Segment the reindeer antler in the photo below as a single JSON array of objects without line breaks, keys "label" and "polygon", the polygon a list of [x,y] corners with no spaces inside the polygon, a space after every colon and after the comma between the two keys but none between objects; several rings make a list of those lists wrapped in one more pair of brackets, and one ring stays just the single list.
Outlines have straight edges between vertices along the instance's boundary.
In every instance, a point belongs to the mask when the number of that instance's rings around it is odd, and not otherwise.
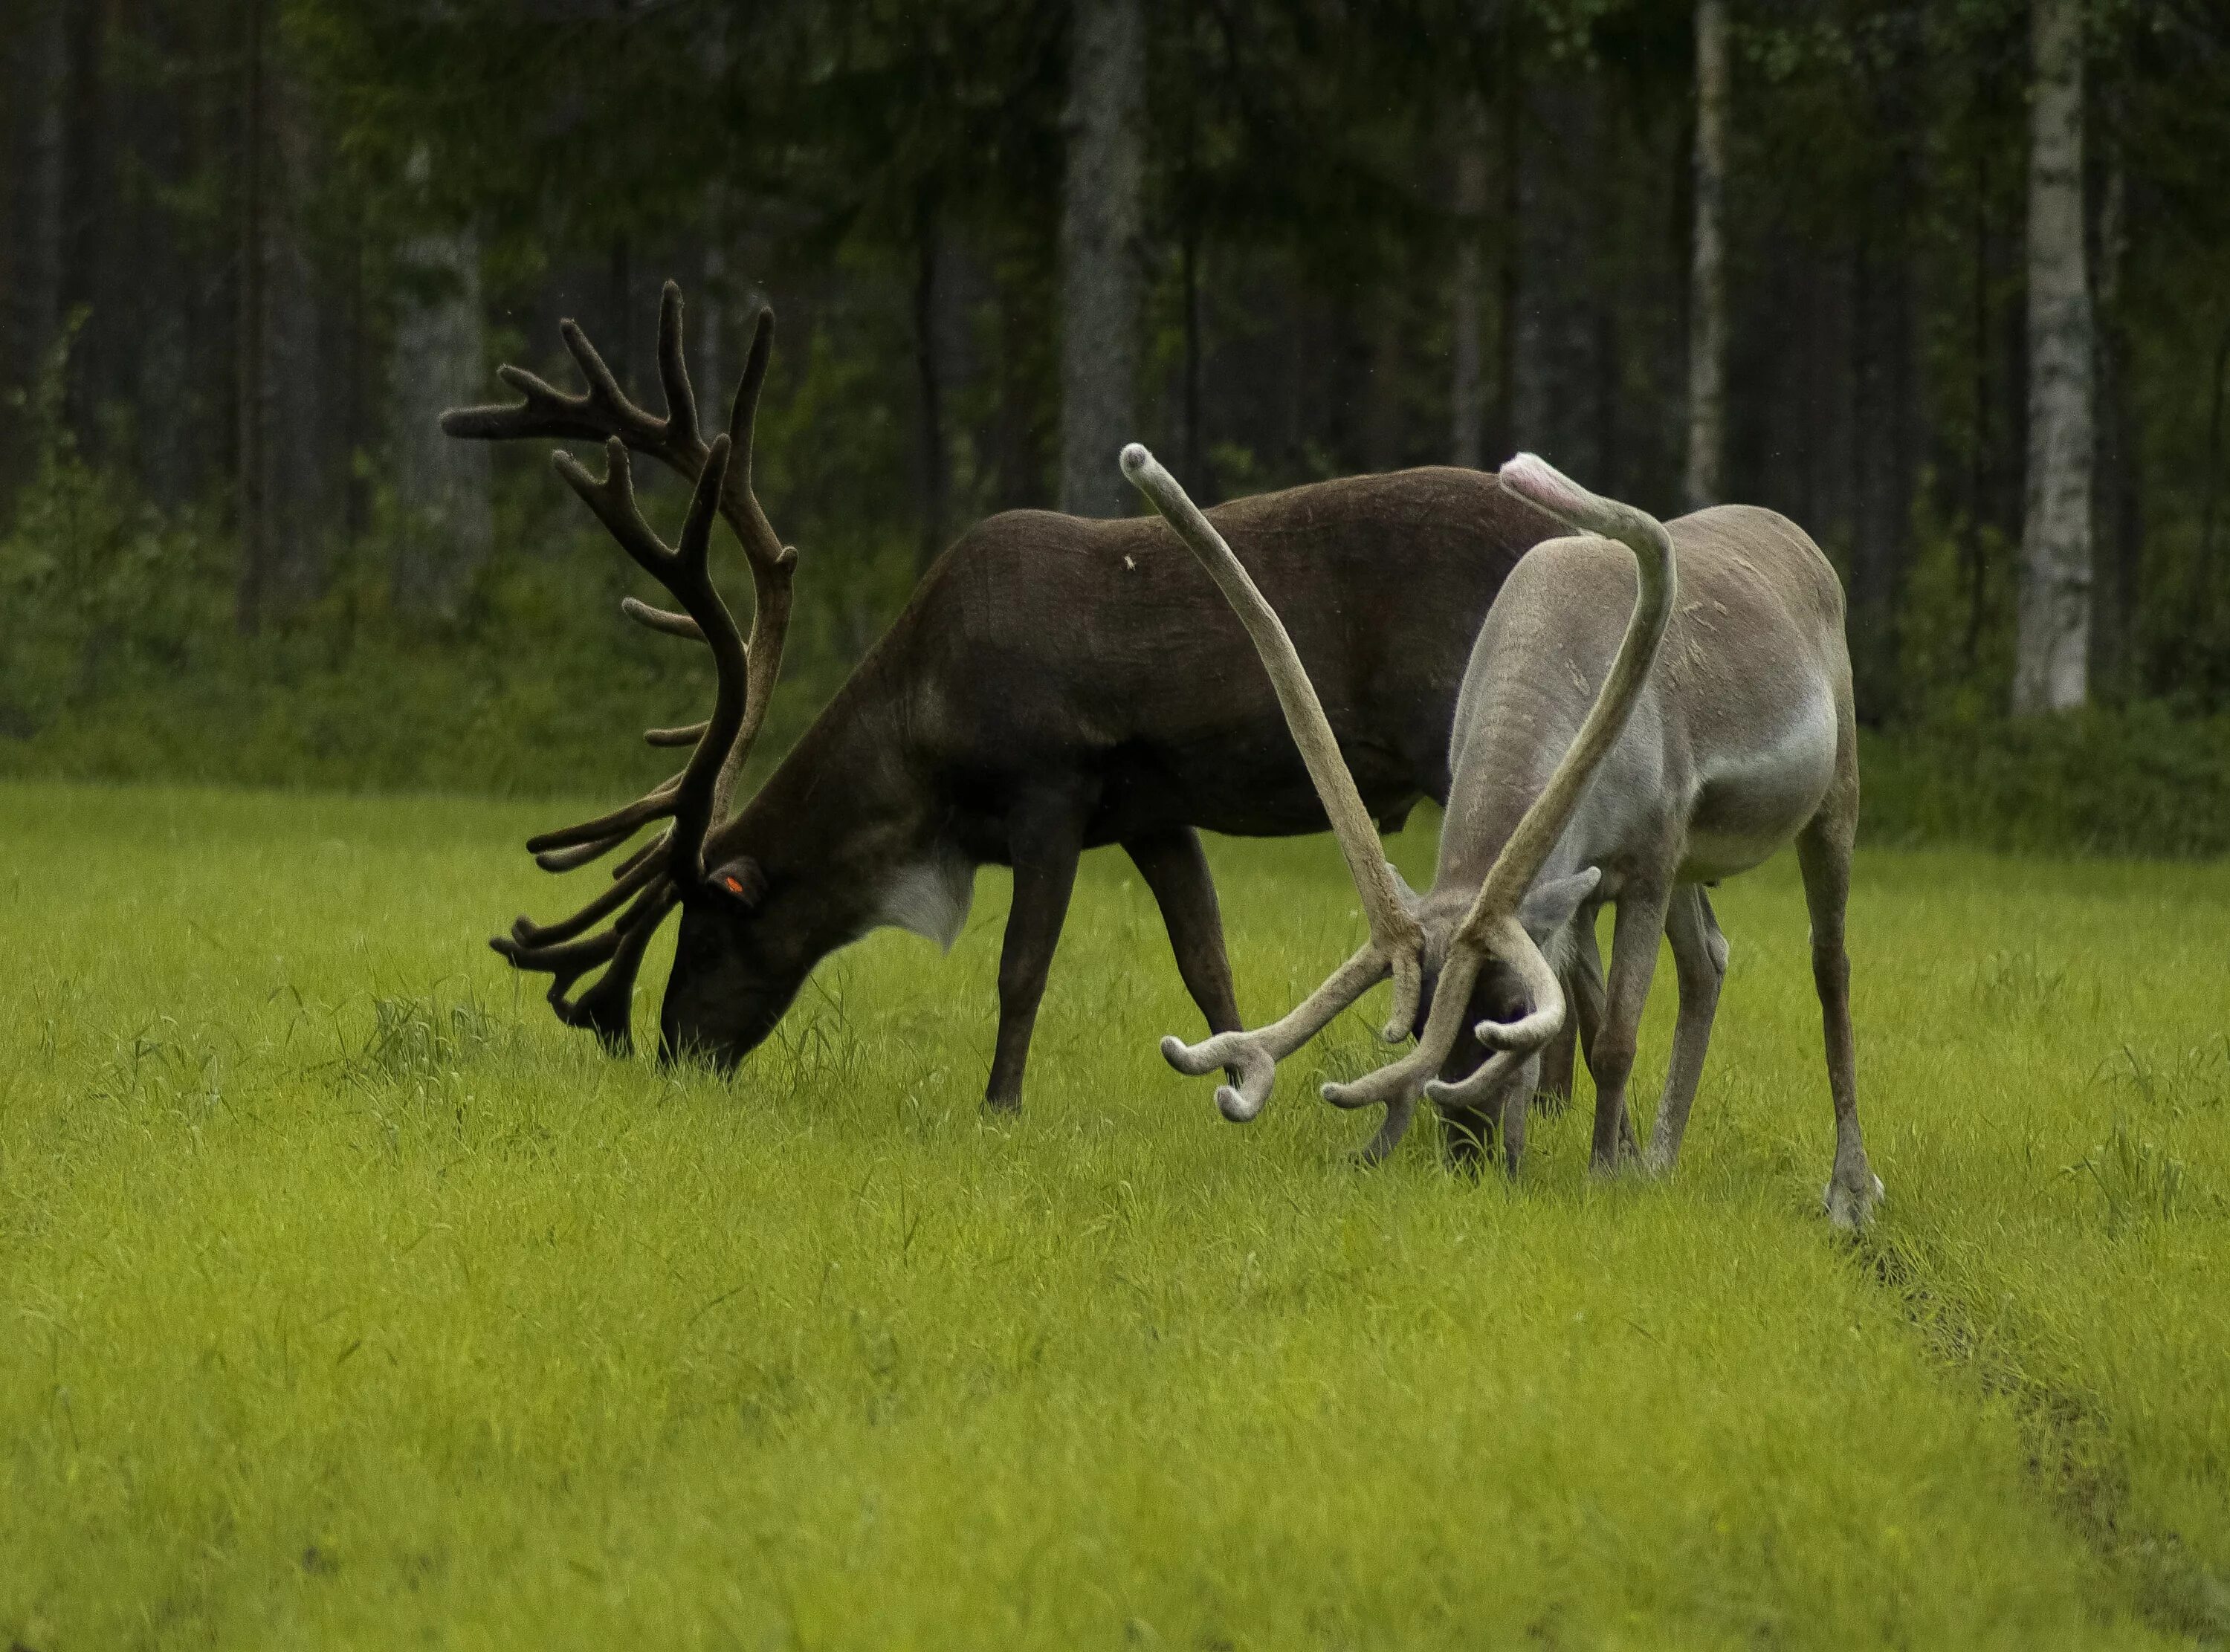
[{"label": "reindeer antler", "polygon": [[[1614,521],[1617,537],[1634,549],[1641,570],[1640,595],[1612,668],[1578,735],[1490,870],[1468,914],[1452,936],[1427,1023],[1412,1052],[1351,1083],[1325,1083],[1323,1096],[1343,1108],[1383,1103],[1388,1116],[1365,1154],[1378,1159],[1402,1138],[1419,1098],[1453,1050],[1479,973],[1489,957],[1501,957],[1519,972],[1531,1007],[1516,1023],[1479,1022],[1476,1036],[1498,1052],[1463,1089],[1490,1081],[1562,1025],[1565,1003],[1553,972],[1517,918],[1521,903],[1638,697],[1672,608],[1674,576],[1671,541],[1653,518],[1586,493],[1533,456],[1523,454],[1503,470],[1505,481],[1555,512],[1585,511],[1587,525]],[[1123,468],[1193,550],[1241,617],[1270,672],[1297,743],[1333,823],[1370,921],[1373,939],[1283,1020],[1254,1032],[1225,1033],[1193,1047],[1164,1038],[1162,1052],[1178,1070],[1197,1075],[1225,1064],[1241,1070],[1240,1090],[1219,1089],[1217,1101],[1228,1118],[1251,1119],[1267,1098],[1276,1062],[1298,1049],[1390,969],[1396,973],[1396,1015],[1385,1030],[1391,1043],[1414,1022],[1422,932],[1395,892],[1375,834],[1305,671],[1282,626],[1214,528],[1145,450],[1134,444],[1122,453]]]},{"label": "reindeer antler", "polygon": [[1386,974],[1395,977],[1394,1005],[1382,1035],[1389,1044],[1408,1036],[1421,995],[1421,928],[1402,901],[1375,827],[1341,754],[1321,702],[1281,621],[1220,534],[1145,447],[1134,442],[1121,452],[1123,471],[1183,538],[1221,589],[1254,640],[1325,809],[1365,909],[1372,940],[1289,1016],[1265,1029],[1221,1034],[1190,1047],[1172,1038],[1163,1040],[1163,1054],[1179,1070],[1197,1076],[1226,1065],[1239,1070],[1241,1085],[1219,1087],[1216,1101],[1227,1117],[1241,1122],[1255,1117],[1268,1099],[1276,1063],[1299,1048]]},{"label": "reindeer antler", "polygon": [[[523,917],[490,944],[519,967],[551,974],[551,1004],[567,1025],[590,1027],[610,1046],[628,1049],[634,981],[650,938],[668,911],[702,880],[705,840],[725,820],[742,766],[762,729],[781,662],[791,605],[796,554],[774,535],[751,486],[755,416],[771,351],[773,315],[762,308],[725,434],[705,441],[684,358],[681,293],[670,281],[662,293],[658,356],[667,412],[656,416],[632,402],[578,325],[565,320],[560,333],[589,384],[584,394],[566,394],[522,368],[500,366],[498,376],[525,398],[519,404],[453,410],[442,415],[442,429],[459,439],[605,438],[608,472],[599,480],[563,452],[553,465],[628,552],[681,604],[678,614],[626,598],[622,611],[647,628],[706,643],[717,668],[713,714],[699,724],[646,731],[652,746],[694,748],[685,768],[633,803],[593,820],[533,838],[527,845],[545,871],[564,871],[602,858],[656,820],[673,824],[615,870],[612,886],[566,920],[539,926]],[[628,448],[654,456],[696,485],[680,544],[669,550],[641,516],[634,494]],[[741,540],[752,574],[756,607],[747,643],[709,576],[709,543],[715,511]],[[605,973],[576,1000],[565,997],[576,980],[601,966]],[[632,899],[609,930],[585,934]]]},{"label": "reindeer antler", "polygon": [[[1639,581],[1636,604],[1605,681],[1571,745],[1492,865],[1451,947],[1476,960],[1498,955],[1518,967],[1534,1008],[1514,1023],[1480,1021],[1473,1032],[1481,1043],[1499,1053],[1471,1076],[1453,1083],[1428,1079],[1423,1090],[1437,1102],[1467,1103],[1490,1094],[1510,1062],[1543,1045],[1562,1025],[1564,1006],[1561,987],[1515,913],[1566,827],[1597,767],[1618,740],[1653,665],[1677,598],[1677,561],[1671,537],[1660,521],[1634,507],[1594,494],[1532,453],[1522,453],[1500,467],[1502,484],[1569,526],[1624,543],[1635,556]],[[1363,1092],[1380,1073],[1344,1089],[1350,1106],[1376,1098]],[[1457,1022],[1470,991],[1467,980],[1453,1014]],[[1436,998],[1433,1021],[1439,1020],[1441,1004]],[[1433,1036],[1429,1024],[1420,1050]]]}]

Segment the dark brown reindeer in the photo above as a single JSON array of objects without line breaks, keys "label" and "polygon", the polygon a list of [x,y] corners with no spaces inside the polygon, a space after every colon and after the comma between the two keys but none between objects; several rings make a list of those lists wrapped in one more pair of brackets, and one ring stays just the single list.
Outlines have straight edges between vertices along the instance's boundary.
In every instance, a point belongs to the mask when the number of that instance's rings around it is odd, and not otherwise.
[{"label": "dark brown reindeer", "polygon": [[[1082,850],[1120,843],[1158,903],[1184,983],[1215,1033],[1240,1027],[1216,899],[1196,830],[1273,836],[1322,831],[1327,820],[1239,623],[1176,535],[1157,517],[1099,522],[1031,510],[996,515],[965,533],[930,569],[906,607],[758,791],[731,816],[732,787],[765,718],[790,614],[796,553],[780,543],[751,490],[752,421],[771,346],[772,317],[762,312],[726,436],[706,441],[683,361],[680,297],[667,286],[657,353],[667,411],[661,417],[633,403],[577,325],[561,331],[589,388],[571,395],[513,366],[499,370],[521,403],[448,413],[443,428],[461,438],[595,438],[606,441],[609,472],[600,482],[562,453],[556,466],[639,564],[672,592],[680,613],[622,604],[643,625],[708,644],[719,673],[715,709],[703,724],[649,732],[651,744],[693,747],[684,771],[628,807],[530,841],[539,865],[559,872],[597,860],[661,819],[666,830],[621,864],[605,890],[570,918],[545,926],[524,919],[493,945],[518,967],[551,974],[550,1000],[561,1019],[625,1050],[635,980],[652,934],[677,905],[683,916],[661,1014],[661,1051],[732,1064],[770,1033],[818,961],[877,926],[896,924],[949,944],[961,930],[980,865],[1011,865],[1015,889],[999,968],[1000,1019],[986,1102],[1019,1106],[1028,1046]],[[1433,468],[1318,484],[1230,503],[1210,513],[1285,615],[1373,820],[1395,824],[1422,794],[1446,800],[1451,718],[1473,637],[1511,564],[1559,524],[1476,471]],[[651,454],[696,485],[687,528],[668,552],[634,507],[628,450]],[[747,643],[706,572],[714,511],[742,541],[757,600]]]}]

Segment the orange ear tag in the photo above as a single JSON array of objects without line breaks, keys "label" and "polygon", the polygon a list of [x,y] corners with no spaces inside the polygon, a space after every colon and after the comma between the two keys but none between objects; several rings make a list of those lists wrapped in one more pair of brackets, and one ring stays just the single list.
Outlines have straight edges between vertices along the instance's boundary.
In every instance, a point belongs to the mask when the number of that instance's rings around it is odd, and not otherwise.
[{"label": "orange ear tag", "polygon": [[739,879],[732,875],[724,877],[724,882],[727,889],[732,892],[740,896],[744,893],[744,887]]}]

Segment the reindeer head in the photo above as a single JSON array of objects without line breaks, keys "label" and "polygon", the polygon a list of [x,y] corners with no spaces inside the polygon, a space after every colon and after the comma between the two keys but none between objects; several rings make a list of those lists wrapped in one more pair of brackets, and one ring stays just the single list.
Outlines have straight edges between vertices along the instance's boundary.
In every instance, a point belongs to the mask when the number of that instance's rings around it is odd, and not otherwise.
[{"label": "reindeer head", "polygon": [[[1670,541],[1660,524],[1638,511],[1587,492],[1537,458],[1524,453],[1502,468],[1503,484],[1571,524],[1609,534],[1634,548],[1641,574],[1640,596],[1611,671],[1575,739],[1474,890],[1437,890],[1419,900],[1393,874],[1313,688],[1283,626],[1215,529],[1144,447],[1133,443],[1121,456],[1125,472],[1179,534],[1221,588],[1255,643],[1353,875],[1370,929],[1370,941],[1284,1019],[1260,1030],[1221,1034],[1192,1046],[1164,1038],[1161,1050],[1177,1070],[1196,1076],[1228,1067],[1241,1082],[1218,1089],[1218,1107],[1234,1122],[1253,1119],[1267,1102],[1277,1062],[1296,1051],[1380,980],[1393,976],[1395,1002],[1382,1035],[1390,1044],[1415,1033],[1415,1050],[1354,1082],[1324,1085],[1324,1097],[1342,1108],[1383,1104],[1387,1117],[1365,1156],[1382,1157],[1405,1134],[1421,1094],[1447,1106],[1474,1107],[1530,1090],[1541,1050],[1563,1025],[1566,1000],[1544,948],[1596,886],[1594,870],[1535,887],[1550,853],[1639,697],[1672,608],[1674,576]],[[1445,1077],[1467,1025],[1482,1057],[1466,1077]]]},{"label": "reindeer head", "polygon": [[[589,382],[585,394],[569,395],[515,366],[498,372],[524,398],[520,404],[450,411],[441,421],[446,433],[460,438],[604,437],[607,473],[598,479],[565,453],[553,454],[553,466],[633,559],[680,603],[674,613],[626,598],[622,611],[649,629],[705,643],[717,667],[715,704],[704,723],[646,733],[650,745],[693,749],[684,769],[635,802],[591,820],[535,837],[527,845],[545,871],[568,871],[616,851],[653,821],[671,824],[617,866],[609,888],[568,918],[544,926],[523,917],[490,944],[517,967],[551,974],[550,1001],[563,1022],[592,1029],[610,1049],[628,1050],[634,984],[648,943],[668,912],[683,910],[680,940],[661,1015],[661,1057],[694,1051],[729,1065],[766,1036],[809,969],[770,940],[769,890],[755,863],[721,848],[737,777],[763,726],[786,638],[796,554],[775,536],[751,489],[752,428],[772,344],[772,312],[762,309],[726,433],[705,442],[684,360],[680,292],[668,282],[662,298],[658,355],[667,411],[661,418],[632,403],[580,328],[567,320],[560,333]],[[696,484],[679,544],[667,548],[641,515],[632,487],[629,449],[651,453]],[[709,575],[708,551],[716,513],[738,535],[751,568],[756,602],[748,644]],[[601,968],[593,985],[569,999],[575,982]]]}]

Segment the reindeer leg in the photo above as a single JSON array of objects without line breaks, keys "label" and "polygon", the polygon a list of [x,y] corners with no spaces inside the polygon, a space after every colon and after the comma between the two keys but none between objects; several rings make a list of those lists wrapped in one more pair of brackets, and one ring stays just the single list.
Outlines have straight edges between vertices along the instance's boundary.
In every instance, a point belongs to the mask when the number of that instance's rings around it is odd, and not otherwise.
[{"label": "reindeer leg", "polygon": [[1868,1164],[1856,1111],[1854,1042],[1849,1001],[1849,965],[1844,942],[1850,858],[1855,828],[1856,775],[1849,758],[1848,715],[1846,711],[1843,770],[1821,811],[1797,838],[1797,849],[1811,922],[1814,974],[1821,1006],[1826,1057],[1835,1118],[1836,1147],[1833,1173],[1822,1196],[1828,1218],[1838,1228],[1855,1229],[1865,1225],[1884,1189]]},{"label": "reindeer leg", "polygon": [[1666,929],[1673,956],[1679,988],[1679,1010],[1666,1083],[1645,1164],[1650,1174],[1667,1173],[1676,1161],[1708,1046],[1729,952],[1702,884],[1688,884],[1677,890],[1669,906]]},{"label": "reindeer leg", "polygon": [[1125,839],[1122,845],[1144,879],[1160,910],[1184,986],[1205,1018],[1211,1034],[1236,1030],[1241,1025],[1224,940],[1216,892],[1198,833],[1187,825]]},{"label": "reindeer leg", "polygon": [[1013,867],[1013,897],[1003,942],[998,979],[1000,1016],[996,1046],[985,1096],[986,1107],[1002,1111],[1020,1111],[1023,1076],[1034,1022],[1072,893],[1081,847],[1086,811],[1072,794],[1037,793],[1017,802],[1009,818],[1009,852]]},{"label": "reindeer leg", "polygon": [[1593,1073],[1593,1052],[1603,1019],[1606,987],[1603,968],[1595,935],[1595,909],[1590,908],[1574,918],[1573,945],[1562,976],[1571,1010],[1563,1029],[1544,1053],[1539,1091],[1549,1099],[1548,1111],[1559,1111],[1576,1094],[1577,1057],[1584,1055]]},{"label": "reindeer leg", "polygon": [[1618,900],[1604,1015],[1589,1061],[1598,1089],[1590,1170],[1598,1176],[1614,1173],[1621,1160],[1632,1153],[1633,1131],[1624,1101],[1637,1045],[1639,1025],[1652,980],[1666,914],[1667,898],[1664,893],[1634,889],[1624,892]]},{"label": "reindeer leg", "polygon": [[[1569,1104],[1576,1084],[1578,1035],[1576,1016],[1569,1019],[1543,1051],[1540,1080],[1536,1101],[1546,1111],[1560,1113]],[[1566,980],[1568,997],[1574,984]]]}]

